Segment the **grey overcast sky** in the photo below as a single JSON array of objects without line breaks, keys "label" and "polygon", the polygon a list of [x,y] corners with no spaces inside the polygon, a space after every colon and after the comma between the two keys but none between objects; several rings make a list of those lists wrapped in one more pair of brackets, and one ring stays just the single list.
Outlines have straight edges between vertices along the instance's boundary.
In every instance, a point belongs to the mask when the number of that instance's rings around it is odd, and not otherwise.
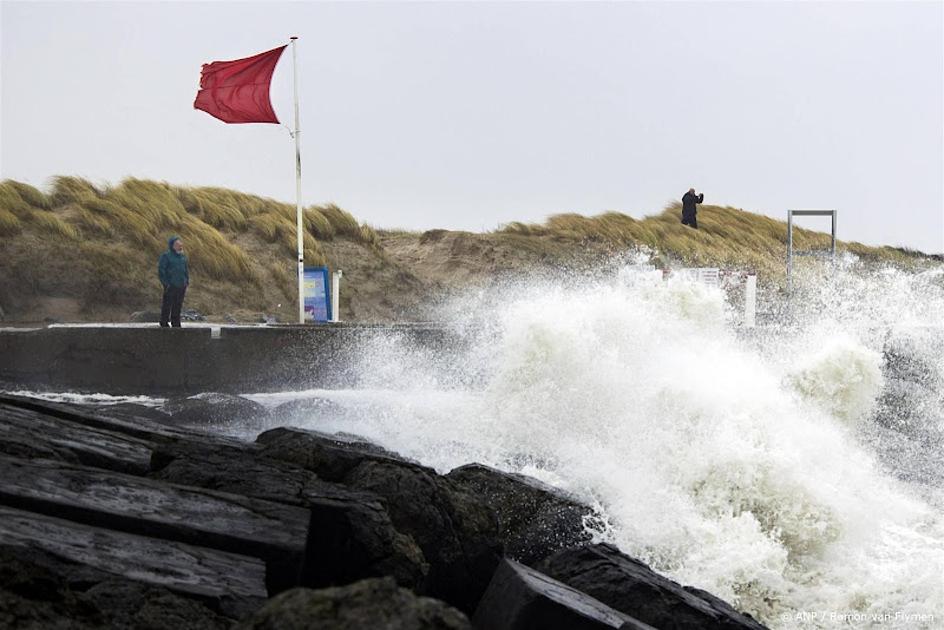
[{"label": "grey overcast sky", "polygon": [[[609,3],[21,2],[2,0],[0,175],[42,186],[55,174],[81,175],[99,183],[116,183],[128,175],[180,184],[225,186],[294,203],[294,146],[285,127],[259,124],[228,125],[192,108],[202,62],[241,58],[276,47],[298,34],[304,204],[334,202],[376,227],[489,230],[509,221],[540,221],[554,213],[620,211],[638,217],[657,212],[693,185],[706,194],[706,202],[735,206],[783,219],[787,208],[837,208],[840,238],[944,252],[944,2],[613,2]],[[271,99],[282,122],[292,125],[292,62],[286,53],[275,73]],[[828,230],[828,222],[813,218],[800,225]]]}]

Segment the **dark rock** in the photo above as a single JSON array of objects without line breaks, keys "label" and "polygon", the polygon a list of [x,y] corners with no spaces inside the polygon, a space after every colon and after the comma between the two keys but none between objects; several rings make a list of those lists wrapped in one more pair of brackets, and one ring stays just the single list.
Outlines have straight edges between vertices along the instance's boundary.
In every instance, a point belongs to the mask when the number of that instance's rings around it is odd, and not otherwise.
[{"label": "dark rock", "polygon": [[348,489],[340,485],[319,480],[314,473],[291,463],[258,457],[253,449],[222,448],[197,444],[177,443],[160,446],[154,453],[152,476],[156,479],[301,506],[311,511],[311,525],[302,584],[315,587],[344,584],[368,577],[392,575],[401,586],[418,589],[424,583],[428,568],[422,553],[411,538],[402,534],[395,529],[384,507],[377,496]]},{"label": "dark rock", "polygon": [[[290,428],[279,428],[261,433],[255,441],[262,446],[262,455],[294,463],[316,473],[319,477],[328,481],[343,482],[347,475],[367,458],[377,461],[389,461],[395,463],[413,463],[402,458],[397,454],[386,450],[379,446],[352,436],[341,436]],[[432,470],[423,468],[434,474]]]},{"label": "dark rock", "polygon": [[162,588],[125,580],[109,580],[97,584],[84,593],[82,599],[95,605],[106,619],[106,626],[113,629],[142,630],[223,630],[232,627],[232,620],[217,614],[199,602],[182,597]]},{"label": "dark rock", "polygon": [[710,606],[717,612],[719,617],[735,619],[744,624],[742,625],[732,624],[723,627],[740,628],[752,628],[756,630],[767,627],[754,619],[751,615],[739,611],[724,600],[707,591],[691,586],[683,586],[684,590],[689,593],[702,600]]},{"label": "dark rock", "polygon": [[82,630],[102,627],[101,618],[95,617],[91,619],[83,618],[68,605],[61,602],[55,602],[35,601],[15,594],[0,590],[0,627],[21,630]]},{"label": "dark rock", "polygon": [[128,321],[135,323],[158,323],[160,320],[160,311],[146,311],[137,311],[131,314]]},{"label": "dark rock", "polygon": [[333,436],[292,429],[277,429],[263,434],[257,439],[267,456],[293,462],[315,472],[324,479],[341,483],[382,497],[396,529],[411,536],[420,548],[430,566],[428,580],[422,592],[444,600],[464,611],[471,612],[484,591],[502,554],[495,515],[486,502],[464,491],[431,469],[399,458],[394,454],[367,443],[340,440]]},{"label": "dark rock", "polygon": [[52,628],[84,628],[157,629],[172,628],[183,630],[220,629],[230,627],[232,621],[216,613],[200,601],[182,597],[163,588],[120,578],[84,565],[76,564],[40,549],[0,545],[0,628]]},{"label": "dark rock", "polygon": [[737,629],[761,630],[765,627],[749,615],[738,612],[728,604],[713,596],[708,599],[703,598],[704,591],[684,588],[677,583],[656,573],[643,563],[627,556],[611,545],[598,544],[559,552],[542,563],[539,568],[549,575],[597,599],[615,609],[660,629],[732,630]]},{"label": "dark rock", "polygon": [[310,520],[309,511],[294,506],[235,495],[164,483],[133,476],[42,460],[26,461],[0,456],[0,478],[5,479],[0,491],[0,503],[11,507],[129,533],[156,537],[262,559],[266,564],[266,586],[271,594],[297,585],[303,561]]},{"label": "dark rock", "polygon": [[181,314],[181,321],[206,321],[206,318],[203,314],[196,310],[191,308],[182,309]]},{"label": "dark rock", "polygon": [[83,464],[131,474],[145,474],[149,468],[152,444],[146,440],[94,427],[0,402],[0,452],[24,459],[53,459],[68,463]]},{"label": "dark rock", "polygon": [[496,511],[500,530],[500,537],[505,546],[505,554],[509,557],[530,566],[561,549],[583,545],[591,541],[591,535],[585,530],[584,519],[592,510],[556,489],[526,476],[507,473],[478,464],[470,464],[453,470],[446,477],[470,493],[482,498]]},{"label": "dark rock", "polygon": [[233,324],[237,323],[238,320],[231,314],[228,313],[224,315],[224,321],[228,323]]},{"label": "dark rock", "polygon": [[361,630],[374,628],[388,630],[472,630],[468,618],[460,612],[437,600],[417,596],[405,589],[398,587],[390,577],[364,580],[347,586],[320,590],[294,589],[275,597],[255,613],[236,626],[237,630],[306,630],[314,628],[337,630]]},{"label": "dark rock", "polygon": [[186,431],[137,416],[127,419],[118,415],[107,417],[79,405],[41,401],[25,397],[0,393],[0,404],[25,410],[34,411],[50,418],[56,418],[84,426],[122,434],[150,441],[171,441],[179,439],[194,439],[198,437],[204,440],[224,443],[233,441],[216,436],[199,435],[191,431]]},{"label": "dark rock", "polygon": [[[80,591],[92,584],[111,578],[106,572],[73,562],[39,548],[27,546],[18,539],[14,542],[8,534],[10,527],[5,525],[0,550],[0,590],[12,593],[34,601],[49,602],[66,602],[75,591]],[[86,606],[84,611],[74,611],[85,615],[95,612],[92,608]],[[12,513],[7,511],[4,515],[8,519]],[[81,607],[75,599],[72,604]]]},{"label": "dark rock", "polygon": [[578,591],[514,561],[505,559],[500,564],[473,618],[473,623],[476,628],[492,630],[594,630],[617,629],[653,630],[651,627],[607,606],[586,594]]},{"label": "dark rock", "polygon": [[50,574],[73,591],[84,591],[92,585],[110,579],[125,578],[163,588],[200,601],[231,618],[238,618],[257,608],[266,597],[264,564],[257,559],[159,539],[154,539],[85,525],[12,508],[0,507],[0,542],[6,555],[33,569],[6,574],[1,588],[35,599],[52,598],[61,588],[45,578],[33,577],[38,567],[41,574]]},{"label": "dark rock", "polygon": [[[56,565],[64,563],[46,552],[1,543],[0,548],[0,627],[35,630],[58,629],[76,630],[101,626],[103,621],[97,609],[74,593],[60,575]],[[99,579],[106,579],[108,575],[98,572],[94,575]]]},{"label": "dark rock", "polygon": [[106,405],[95,407],[95,413],[113,418],[134,421],[144,418],[150,421],[168,425],[172,424],[170,414],[167,413],[156,407],[132,403],[118,403],[120,404]]},{"label": "dark rock", "polygon": [[187,398],[170,400],[163,406],[163,411],[169,414],[175,424],[196,428],[205,428],[211,426],[243,427],[248,428],[263,427],[268,417],[268,411],[260,404],[240,396],[218,393],[202,393]]},{"label": "dark rock", "polygon": [[414,538],[430,564],[429,580],[424,592],[453,604],[462,610],[472,612],[501,556],[502,548],[498,538],[497,521],[491,509],[478,498],[451,487],[447,481],[430,470],[415,465],[368,459],[346,476],[345,482],[353,487],[371,492],[386,498],[388,511],[396,527]]}]

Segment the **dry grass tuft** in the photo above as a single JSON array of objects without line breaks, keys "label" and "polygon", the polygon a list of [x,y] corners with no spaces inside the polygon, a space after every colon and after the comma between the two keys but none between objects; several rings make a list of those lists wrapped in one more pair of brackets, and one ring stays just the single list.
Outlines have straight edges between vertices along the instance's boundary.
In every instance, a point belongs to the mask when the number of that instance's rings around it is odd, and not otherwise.
[{"label": "dry grass tuft", "polygon": [[313,207],[324,216],[333,228],[336,236],[343,236],[359,242],[362,235],[359,223],[351,214],[332,203],[321,206]]},{"label": "dry grass tuft", "polygon": [[90,182],[83,178],[71,176],[57,176],[52,179],[53,184],[50,196],[50,207],[63,206],[72,203],[80,203],[87,198],[100,196],[101,192]]},{"label": "dry grass tuft", "polygon": [[2,184],[12,189],[25,203],[31,207],[46,210],[50,209],[52,205],[51,201],[46,195],[36,188],[28,184],[7,179]]},{"label": "dry grass tuft", "polygon": [[16,215],[5,207],[0,204],[0,236],[8,236],[16,234],[20,232],[22,225],[20,221]]},{"label": "dry grass tuft", "polygon": [[32,218],[32,223],[36,226],[48,236],[54,238],[57,242],[79,240],[80,236],[78,230],[72,225],[51,212],[39,212]]},{"label": "dry grass tuft", "polygon": [[334,227],[325,215],[320,210],[320,206],[311,206],[304,209],[304,214],[306,229],[312,233],[316,238],[327,241],[334,239],[336,235],[336,231]]}]

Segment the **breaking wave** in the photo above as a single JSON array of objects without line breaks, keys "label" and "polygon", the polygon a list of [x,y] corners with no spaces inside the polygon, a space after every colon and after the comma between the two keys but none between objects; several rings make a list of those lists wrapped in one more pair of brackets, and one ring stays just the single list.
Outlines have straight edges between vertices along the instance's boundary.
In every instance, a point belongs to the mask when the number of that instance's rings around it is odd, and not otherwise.
[{"label": "breaking wave", "polygon": [[722,290],[683,280],[653,281],[653,274],[630,266],[604,279],[510,284],[452,301],[441,314],[456,341],[443,349],[395,333],[363,344],[353,355],[348,370],[356,384],[352,389],[291,394],[329,398],[346,411],[335,418],[293,418],[292,422],[321,430],[355,432],[444,471],[474,461],[538,477],[598,507],[593,533],[678,580],[711,591],[775,627],[861,625],[932,627],[944,618],[944,473],[939,455],[944,431],[944,329],[944,272],[869,271],[848,258],[829,274],[807,278],[790,301],[775,293],[761,293],[763,327],[741,330],[737,310]]}]

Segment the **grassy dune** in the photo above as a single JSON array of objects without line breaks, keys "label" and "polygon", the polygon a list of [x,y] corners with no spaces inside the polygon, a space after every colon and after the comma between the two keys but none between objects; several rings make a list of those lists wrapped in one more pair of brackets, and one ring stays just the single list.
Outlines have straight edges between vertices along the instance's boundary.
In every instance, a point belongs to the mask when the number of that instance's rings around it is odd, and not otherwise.
[{"label": "grassy dune", "polygon": [[[508,233],[536,236],[568,237],[577,240],[606,243],[624,247],[643,245],[687,266],[714,266],[754,271],[767,282],[781,283],[785,273],[786,223],[766,216],[750,213],[738,208],[703,205],[699,207],[698,218],[699,230],[694,230],[680,224],[681,203],[671,205],[659,214],[638,220],[623,214],[611,212],[592,217],[570,214],[553,215],[543,225],[511,223],[501,231]],[[837,251],[850,251],[863,259],[905,265],[913,264],[925,256],[920,253],[892,247],[871,247],[855,242],[837,241]],[[801,228],[794,224],[794,250],[824,250],[830,247],[831,238],[829,234]]]},{"label": "grassy dune", "polygon": [[[228,313],[243,321],[268,312],[290,322],[295,306],[295,205],[221,188],[181,186],[132,178],[102,189],[79,177],[54,177],[47,193],[12,179],[0,182],[0,312],[6,320],[35,321],[48,317],[65,320],[126,320],[130,312],[155,308],[160,295],[154,267],[171,234],[184,238],[194,281],[186,304],[219,319]],[[593,262],[628,248],[642,246],[684,265],[733,267],[756,270],[765,283],[783,282],[786,223],[731,207],[701,206],[698,232],[681,225],[677,205],[640,220],[614,212],[591,217],[569,214],[552,216],[543,224],[512,223],[491,233],[376,231],[333,204],[304,208],[305,264],[325,264],[346,271],[341,313],[346,319],[385,320],[417,316],[419,306],[430,294],[476,282],[485,282],[502,272]],[[892,247],[873,247],[842,241],[838,249],[852,252],[865,259],[903,265],[920,264],[922,254]],[[798,249],[827,248],[829,235],[796,228],[795,244]]]},{"label": "grassy dune", "polygon": [[[114,304],[126,318],[127,307],[153,308],[157,258],[166,247],[167,238],[174,233],[184,238],[196,286],[202,283],[203,297],[199,305],[209,312],[224,310],[278,311],[273,305],[288,302],[294,293],[294,265],[296,246],[294,205],[219,188],[191,188],[132,178],[102,189],[79,177],[55,177],[48,194],[24,183],[8,180],[0,183],[0,230],[5,270],[0,282],[0,306],[7,311],[7,320],[18,311],[29,311],[29,302],[46,297],[75,302],[79,313],[108,315]],[[306,207],[304,211],[304,240],[306,264],[316,265],[328,263],[323,245],[339,237],[373,249],[380,246],[376,232],[339,208],[330,205]],[[229,309],[224,308],[227,294],[238,297]]]}]

